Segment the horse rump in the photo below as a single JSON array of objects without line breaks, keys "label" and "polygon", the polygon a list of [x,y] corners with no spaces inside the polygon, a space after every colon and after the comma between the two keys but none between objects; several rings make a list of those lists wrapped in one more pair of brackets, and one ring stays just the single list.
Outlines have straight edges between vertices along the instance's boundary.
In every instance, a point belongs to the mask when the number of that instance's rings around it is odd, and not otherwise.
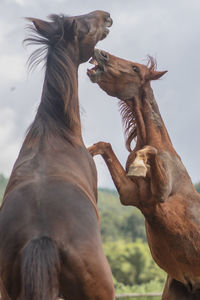
[{"label": "horse rump", "polygon": [[59,280],[60,262],[58,250],[55,244],[51,238],[44,236],[30,240],[24,248],[22,252],[22,264],[21,268],[22,282],[22,290],[20,299],[27,300],[53,300],[57,299],[59,292]]}]

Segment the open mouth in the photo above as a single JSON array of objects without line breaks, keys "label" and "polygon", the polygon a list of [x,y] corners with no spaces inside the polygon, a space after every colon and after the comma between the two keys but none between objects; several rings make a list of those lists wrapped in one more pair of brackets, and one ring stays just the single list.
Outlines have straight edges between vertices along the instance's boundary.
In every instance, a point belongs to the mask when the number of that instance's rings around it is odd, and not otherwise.
[{"label": "open mouth", "polygon": [[104,29],[102,35],[101,40],[105,39],[109,33],[109,31],[108,27],[111,27],[113,23],[113,21],[109,16],[106,20]]},{"label": "open mouth", "polygon": [[95,49],[94,54],[90,61],[88,62],[93,65],[94,65],[94,67],[90,69],[87,69],[87,74],[92,82],[98,82],[98,81],[103,74],[105,69],[106,63],[108,61],[108,57],[106,53],[105,52],[101,50]]},{"label": "open mouth", "polygon": [[100,40],[102,40],[106,38],[110,31],[107,27],[106,27],[103,32],[102,35],[102,36]]},{"label": "open mouth", "polygon": [[97,82],[97,77],[99,77],[104,70],[104,69],[103,65],[99,64],[97,60],[93,57],[89,62],[89,63],[94,65],[94,67],[90,69],[87,69],[87,74],[91,80],[93,82]]}]

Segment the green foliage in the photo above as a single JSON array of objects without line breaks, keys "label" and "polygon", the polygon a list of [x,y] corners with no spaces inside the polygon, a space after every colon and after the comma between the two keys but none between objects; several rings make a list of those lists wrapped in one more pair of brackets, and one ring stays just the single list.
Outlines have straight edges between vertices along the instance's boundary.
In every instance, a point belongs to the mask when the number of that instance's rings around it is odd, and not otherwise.
[{"label": "green foliage", "polygon": [[[104,243],[104,250],[112,270],[116,292],[120,294],[127,293],[132,293],[136,292],[140,293],[155,292],[161,292],[163,289],[166,276],[165,272],[158,267],[152,259],[146,239],[144,222],[144,218],[140,211],[135,208],[122,206],[116,192],[103,189],[99,189],[99,209],[101,217],[101,223],[102,239]],[[200,194],[200,182],[194,185],[196,189]],[[142,300],[147,300],[144,298],[139,298]],[[158,299],[156,296],[154,300]]]},{"label": "green foliage", "polygon": [[98,206],[101,218],[101,228],[102,238],[103,242],[110,241],[115,241],[119,239],[125,239],[128,241],[135,241],[139,238],[146,242],[146,237],[144,223],[144,218],[142,214],[141,214],[139,210],[131,206],[127,207],[128,206],[122,206],[119,199],[117,192],[106,189],[99,189],[98,198]]},{"label": "green foliage", "polygon": [[200,182],[199,182],[194,185],[194,186],[198,193],[200,193]]},{"label": "green foliage", "polygon": [[148,283],[152,281],[158,282],[163,285],[165,278],[165,274],[154,262],[151,256],[148,245],[140,240],[133,242],[128,243],[123,240],[119,240],[115,242],[107,242],[104,246],[104,250],[107,257],[112,270],[113,275],[116,280],[124,285],[140,285]]},{"label": "green foliage", "polygon": [[[162,292],[163,288],[163,283],[156,279],[150,281],[150,282],[139,285],[133,284],[135,285],[126,285],[122,283],[120,283],[114,278],[113,278],[116,294],[135,293],[141,293],[141,294],[157,292]],[[142,298],[139,299],[144,299],[146,300],[146,297]],[[159,300],[157,299],[159,298],[155,297],[156,300]],[[155,298],[151,298],[152,300]]]},{"label": "green foliage", "polygon": [[146,241],[145,225],[144,224],[145,221],[143,216],[137,208],[124,206],[121,205],[117,192],[104,189],[100,189],[98,195],[98,205],[101,218],[101,230],[104,249],[113,273],[115,288],[117,293],[127,293],[136,292],[141,293],[162,291],[166,276],[165,272],[160,269],[154,262],[150,253],[148,245]]}]

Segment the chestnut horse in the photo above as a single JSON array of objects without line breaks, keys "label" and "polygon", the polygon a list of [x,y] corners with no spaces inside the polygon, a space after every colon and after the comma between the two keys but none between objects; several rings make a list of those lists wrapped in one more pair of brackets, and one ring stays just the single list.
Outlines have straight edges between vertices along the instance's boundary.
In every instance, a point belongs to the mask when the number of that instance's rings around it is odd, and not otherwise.
[{"label": "chestnut horse", "polygon": [[[112,20],[107,12],[95,11],[85,15],[73,17],[51,15],[50,21],[28,18],[35,25],[31,27],[35,34],[25,41],[45,46],[46,51],[45,62],[46,70],[41,101],[35,119],[30,127],[15,164],[6,190],[0,213],[0,271],[2,299],[39,300],[55,300],[60,295],[65,299],[81,300],[114,299],[114,292],[111,272],[102,248],[96,203],[97,199],[97,188],[96,169],[92,158],[82,141],[78,96],[78,66],[89,59],[93,54],[96,43],[106,37],[109,31],[107,27],[111,26]],[[30,61],[37,64],[41,59],[44,48],[33,53]]]},{"label": "chestnut horse", "polygon": [[[96,64],[94,68],[88,71],[89,78],[110,95],[120,99],[121,112],[127,136],[126,145],[130,153],[127,162],[125,171],[115,155],[109,143],[100,142],[88,148],[93,155],[101,154],[106,163],[120,196],[121,204],[126,205],[132,205],[138,207],[145,216],[147,237],[152,255],[156,263],[168,273],[168,277],[162,299],[176,300],[193,299],[200,299],[200,197],[195,190],[188,174],[173,146],[155,100],[150,81],[158,79],[166,73],[155,71],[155,63],[152,58],[147,66],[122,59],[96,49],[92,62]],[[137,141],[133,152],[131,148],[131,143],[135,137]]]}]

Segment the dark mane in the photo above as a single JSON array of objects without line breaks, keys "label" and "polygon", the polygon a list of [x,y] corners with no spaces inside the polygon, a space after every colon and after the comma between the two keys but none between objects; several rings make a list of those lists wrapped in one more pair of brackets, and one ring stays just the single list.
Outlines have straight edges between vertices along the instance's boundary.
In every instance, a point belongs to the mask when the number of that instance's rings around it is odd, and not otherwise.
[{"label": "dark mane", "polygon": [[122,122],[124,126],[125,130],[124,130],[126,142],[126,147],[129,152],[131,152],[132,151],[131,146],[131,142],[136,138],[137,134],[137,128],[134,114],[133,107],[129,106],[127,102],[123,101],[120,101],[119,104],[120,111],[122,118]]},{"label": "dark mane", "polygon": [[[65,18],[64,15],[57,15],[53,14],[48,17],[48,19],[52,21],[48,22],[49,26],[54,25],[55,28],[53,33],[53,29],[51,35],[49,32],[41,31],[37,30],[35,26],[32,24],[27,26],[26,29],[30,32],[28,37],[24,39],[23,43],[27,46],[32,45],[43,45],[43,46],[35,50],[30,56],[27,63],[28,63],[28,67],[29,71],[34,70],[39,64],[43,62],[45,66],[45,64],[47,57],[47,53],[50,48],[55,46],[59,41],[61,41],[64,35],[64,23],[67,22],[64,18]],[[35,18],[26,18],[28,21],[33,22]]]},{"label": "dark mane", "polygon": [[[26,45],[40,45],[41,47],[35,50],[31,55],[28,61],[29,69],[32,70],[42,62],[45,69],[45,77],[41,101],[34,121],[29,130],[28,137],[32,138],[37,135],[42,136],[48,131],[55,132],[65,137],[67,130],[68,134],[77,124],[80,126],[78,117],[79,113],[77,86],[77,72],[75,67],[75,63],[72,59],[73,55],[72,50],[70,47],[70,34],[69,35],[69,40],[64,39],[64,33],[66,34],[67,30],[70,32],[71,20],[63,15],[51,15],[50,18],[51,22],[46,22],[48,26],[47,30],[42,31],[32,25],[28,27],[31,31],[31,35],[27,38],[24,41]],[[35,19],[29,19],[29,21],[33,21]]]}]

